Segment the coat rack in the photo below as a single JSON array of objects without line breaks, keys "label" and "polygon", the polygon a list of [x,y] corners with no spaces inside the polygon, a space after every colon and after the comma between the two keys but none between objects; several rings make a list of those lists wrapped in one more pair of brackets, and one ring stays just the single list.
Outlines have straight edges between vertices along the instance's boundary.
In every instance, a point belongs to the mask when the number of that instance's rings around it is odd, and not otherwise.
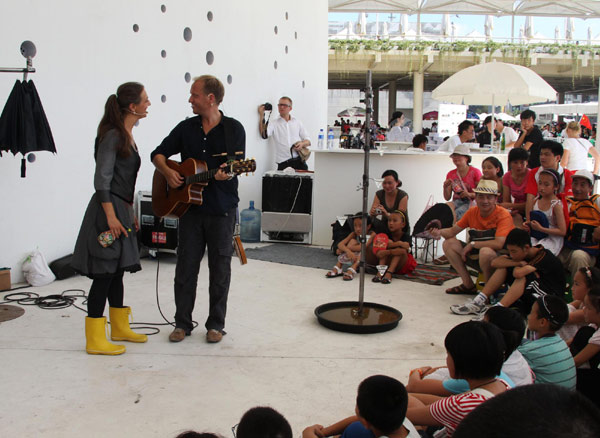
[{"label": "coat rack", "polygon": [[36,47],[34,43],[27,40],[22,43],[20,47],[21,54],[26,58],[26,68],[4,68],[0,67],[0,73],[23,73],[23,81],[26,81],[29,73],[35,73],[36,71],[32,64],[32,60],[36,53]]}]

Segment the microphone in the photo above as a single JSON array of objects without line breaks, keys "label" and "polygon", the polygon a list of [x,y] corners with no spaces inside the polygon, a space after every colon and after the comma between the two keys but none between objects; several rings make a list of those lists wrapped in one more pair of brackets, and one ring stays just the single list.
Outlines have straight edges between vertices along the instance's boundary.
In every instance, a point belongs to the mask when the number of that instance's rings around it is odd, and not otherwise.
[{"label": "microphone", "polygon": [[146,113],[138,113],[134,111],[127,109],[125,110],[132,114],[138,116],[143,116],[147,115],[147,111]]}]

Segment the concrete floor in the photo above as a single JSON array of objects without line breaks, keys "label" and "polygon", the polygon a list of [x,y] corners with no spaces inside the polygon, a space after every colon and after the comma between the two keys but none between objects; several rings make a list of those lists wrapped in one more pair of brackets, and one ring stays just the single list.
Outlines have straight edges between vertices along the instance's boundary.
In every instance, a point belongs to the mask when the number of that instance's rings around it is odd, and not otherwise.
[{"label": "concrete floor", "polygon": [[[251,260],[243,267],[234,259],[226,329],[228,333],[220,344],[206,344],[204,325],[207,309],[207,268],[204,262],[200,274],[195,316],[201,326],[180,344],[169,343],[170,327],[164,327],[145,344],[125,343],[128,351],[122,356],[93,356],[85,353],[84,313],[72,307],[60,310],[44,310],[30,305],[22,317],[0,324],[1,373],[0,428],[2,436],[172,437],[187,429],[216,432],[226,438],[232,438],[231,428],[248,408],[258,405],[269,405],[280,411],[289,421],[296,437],[307,424],[328,424],[353,413],[356,387],[361,380],[372,374],[387,374],[406,382],[410,368],[445,363],[444,336],[450,328],[469,318],[452,315],[447,307],[465,298],[445,295],[444,289],[459,283],[458,279],[447,282],[444,286],[432,286],[396,279],[389,285],[373,284],[367,275],[365,300],[393,306],[405,315],[396,329],[382,334],[357,335],[331,331],[319,325],[313,313],[315,306],[332,301],[357,300],[359,281],[345,282],[341,278],[325,279],[325,271]],[[155,284],[157,261],[144,258],[142,271],[125,277],[125,303],[133,308],[134,321],[162,322],[156,303]],[[175,257],[160,259],[159,298],[164,313],[170,320],[174,314],[173,285]],[[89,289],[91,280],[81,277],[75,277],[42,287],[29,289],[43,296],[74,288]]]}]

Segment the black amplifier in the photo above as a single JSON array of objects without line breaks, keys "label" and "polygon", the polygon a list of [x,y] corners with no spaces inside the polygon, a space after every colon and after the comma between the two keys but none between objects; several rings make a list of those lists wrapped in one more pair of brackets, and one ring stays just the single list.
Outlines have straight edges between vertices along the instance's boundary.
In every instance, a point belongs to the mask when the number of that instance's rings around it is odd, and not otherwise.
[{"label": "black amplifier", "polygon": [[151,192],[140,191],[138,194],[138,202],[137,209],[138,219],[140,226],[140,232],[139,232],[141,243],[145,246],[150,249],[168,250],[173,253],[176,249],[178,244],[178,219],[166,218],[161,218],[154,215],[152,208],[152,196]]}]

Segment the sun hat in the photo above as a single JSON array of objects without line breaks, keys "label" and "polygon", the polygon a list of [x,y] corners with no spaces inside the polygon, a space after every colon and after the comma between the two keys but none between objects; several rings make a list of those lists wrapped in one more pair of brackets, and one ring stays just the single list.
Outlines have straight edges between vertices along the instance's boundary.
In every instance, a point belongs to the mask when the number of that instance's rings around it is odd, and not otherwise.
[{"label": "sun hat", "polygon": [[476,188],[473,191],[476,193],[492,195],[498,195],[498,186],[496,182],[491,180],[487,180],[481,179],[478,184]]},{"label": "sun hat", "polygon": [[454,150],[451,154],[451,156],[455,154],[457,155],[468,156],[470,157],[470,145],[468,144],[462,143],[464,144],[457,145]]},{"label": "sun hat", "polygon": [[594,175],[589,170],[585,170],[581,169],[583,170],[578,170],[573,176],[572,174],[572,179],[577,178],[583,178],[587,179],[590,183],[592,186],[594,183]]}]

